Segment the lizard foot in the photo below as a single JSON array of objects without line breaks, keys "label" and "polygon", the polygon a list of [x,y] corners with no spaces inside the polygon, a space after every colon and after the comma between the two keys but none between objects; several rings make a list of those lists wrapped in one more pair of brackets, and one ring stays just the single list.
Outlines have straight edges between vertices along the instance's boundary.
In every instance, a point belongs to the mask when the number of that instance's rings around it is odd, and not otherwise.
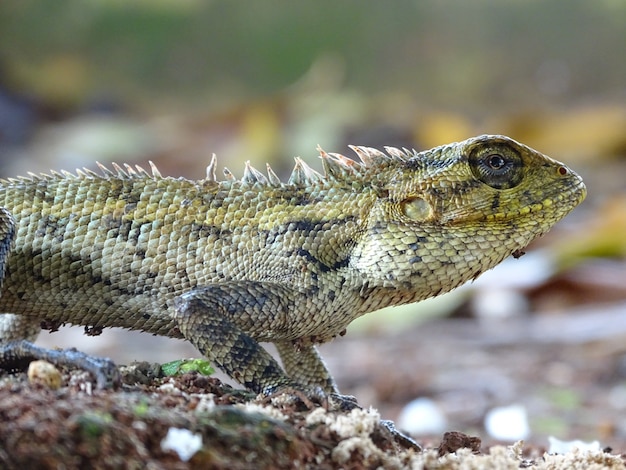
[{"label": "lizard foot", "polygon": [[121,381],[119,372],[114,362],[107,358],[102,358],[88,355],[73,348],[62,350],[46,349],[24,340],[4,344],[0,346],[0,367],[6,370],[24,370],[31,361],[39,359],[47,361],[57,366],[70,366],[84,370],[92,374],[96,379],[96,385],[99,389],[119,386]]},{"label": "lizard foot", "polygon": [[[359,409],[363,408],[358,403],[356,397],[349,395],[344,395],[337,393],[327,393],[322,388],[318,387],[304,391],[298,387],[288,386],[281,386],[276,389],[270,394],[266,394],[265,399],[271,402],[279,397],[287,403],[304,405],[305,409],[311,410],[318,405],[332,411],[347,412],[355,408]],[[412,449],[417,452],[421,452],[422,448],[416,441],[396,428],[392,420],[380,420],[380,428],[382,432],[388,434],[389,438],[405,449]]]},{"label": "lizard foot", "polygon": [[273,400],[279,397],[289,403],[303,405],[305,409],[311,410],[317,406],[321,406],[330,411],[340,411],[344,412],[349,411],[355,408],[360,408],[355,397],[348,395],[344,395],[334,392],[327,392],[321,387],[316,386],[303,388],[297,385],[293,384],[291,385],[283,385],[264,392],[266,399]]},{"label": "lizard foot", "polygon": [[295,405],[299,408],[307,410],[311,410],[318,406],[328,408],[328,396],[321,388],[317,387],[304,390],[296,385],[282,385],[275,388],[267,389],[263,391],[263,401],[276,404],[282,403],[291,405]]}]

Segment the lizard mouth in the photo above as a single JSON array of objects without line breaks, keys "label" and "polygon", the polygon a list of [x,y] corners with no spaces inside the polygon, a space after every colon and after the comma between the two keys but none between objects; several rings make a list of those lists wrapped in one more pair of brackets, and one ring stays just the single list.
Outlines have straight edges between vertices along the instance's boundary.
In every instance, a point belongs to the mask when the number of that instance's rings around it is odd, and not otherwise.
[{"label": "lizard mouth", "polygon": [[559,174],[570,181],[560,180],[555,184],[542,188],[543,193],[534,202],[532,193],[522,193],[522,198],[518,200],[514,198],[502,203],[502,197],[495,197],[491,202],[492,213],[487,213],[483,220],[495,220],[502,219],[513,220],[530,216],[537,222],[541,220],[549,221],[550,227],[545,227],[544,234],[553,225],[568,214],[586,198],[587,190],[580,176],[565,166],[561,166],[558,170]]}]

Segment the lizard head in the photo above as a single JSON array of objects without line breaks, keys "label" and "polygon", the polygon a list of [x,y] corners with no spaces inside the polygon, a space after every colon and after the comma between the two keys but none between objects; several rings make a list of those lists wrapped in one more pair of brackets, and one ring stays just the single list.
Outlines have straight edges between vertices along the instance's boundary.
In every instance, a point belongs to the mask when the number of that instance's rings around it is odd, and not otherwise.
[{"label": "lizard head", "polygon": [[563,164],[507,137],[485,135],[419,153],[387,149],[388,153],[398,157],[391,160],[385,160],[382,168],[371,165],[372,176],[377,182],[379,195],[369,213],[365,231],[353,252],[350,265],[372,285],[404,290],[414,296],[410,301],[420,300],[452,289],[492,268],[508,256],[517,252],[546,232],[585,198],[586,190],[581,178]]}]

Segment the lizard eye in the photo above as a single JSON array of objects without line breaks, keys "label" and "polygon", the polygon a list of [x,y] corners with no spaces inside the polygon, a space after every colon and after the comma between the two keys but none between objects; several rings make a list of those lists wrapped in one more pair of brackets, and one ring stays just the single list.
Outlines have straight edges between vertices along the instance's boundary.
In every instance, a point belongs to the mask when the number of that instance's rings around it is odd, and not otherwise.
[{"label": "lizard eye", "polygon": [[469,162],[473,173],[479,180],[496,189],[508,189],[517,186],[521,181],[523,177],[523,163],[519,154],[511,149],[506,147],[496,149],[490,148],[481,149],[477,148],[469,157]]},{"label": "lizard eye", "polygon": [[507,163],[504,158],[499,154],[492,154],[487,157],[486,162],[490,169],[494,171],[498,171],[505,167]]}]

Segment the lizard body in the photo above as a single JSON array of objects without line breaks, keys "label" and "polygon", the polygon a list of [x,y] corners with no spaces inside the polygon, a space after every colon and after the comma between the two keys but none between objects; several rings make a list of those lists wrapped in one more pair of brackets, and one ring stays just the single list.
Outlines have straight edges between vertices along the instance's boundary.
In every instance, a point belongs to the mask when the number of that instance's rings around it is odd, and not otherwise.
[{"label": "lizard body", "polygon": [[[251,390],[267,394],[281,387],[314,388],[336,394],[336,387],[314,346],[341,334],[353,319],[380,308],[418,301],[448,291],[480,275],[548,230],[585,198],[586,190],[580,177],[564,165],[504,136],[483,136],[421,152],[388,148],[385,153],[366,147],[353,147],[360,161],[321,151],[323,176],[298,159],[288,182],[281,182],[269,167],[266,175],[247,164],[242,180],[236,180],[227,169],[223,182],[215,178],[215,156],[202,180],[162,177],[154,167],[151,172],[128,166],[99,174],[86,170],[0,180],[0,271],[5,268],[0,303],[0,342],[7,344],[20,340],[34,340],[42,327],[50,329],[65,323],[84,325],[94,331],[115,326],[186,339],[223,370]],[[282,369],[258,342],[275,342],[283,363]]]}]

